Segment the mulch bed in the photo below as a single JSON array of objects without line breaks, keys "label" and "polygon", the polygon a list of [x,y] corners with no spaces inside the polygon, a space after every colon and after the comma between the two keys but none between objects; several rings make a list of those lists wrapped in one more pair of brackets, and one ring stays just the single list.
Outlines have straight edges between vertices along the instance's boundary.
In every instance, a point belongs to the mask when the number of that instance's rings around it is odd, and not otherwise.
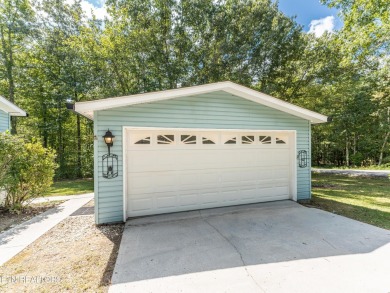
[{"label": "mulch bed", "polygon": [[20,213],[6,211],[0,207],[0,232],[5,231],[17,225],[29,220],[34,217],[48,210],[57,206],[64,201],[51,201],[53,202],[47,202],[30,205],[32,206],[25,207]]}]

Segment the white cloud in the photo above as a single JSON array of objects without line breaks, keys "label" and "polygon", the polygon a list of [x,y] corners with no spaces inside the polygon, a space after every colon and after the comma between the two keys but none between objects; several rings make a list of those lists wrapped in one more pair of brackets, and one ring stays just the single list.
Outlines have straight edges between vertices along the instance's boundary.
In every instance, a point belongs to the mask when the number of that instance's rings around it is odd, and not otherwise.
[{"label": "white cloud", "polygon": [[[96,18],[102,20],[106,17],[108,17],[107,11],[105,3],[105,0],[99,0],[99,7],[94,6],[94,5],[86,0],[82,0],[81,3],[81,7],[85,13],[88,18],[92,18],[92,11]],[[65,3],[69,4],[73,4],[75,0],[65,0]]]},{"label": "white cloud", "polygon": [[321,19],[313,20],[311,21],[309,27],[310,25],[309,33],[314,33],[315,36],[318,37],[322,36],[325,32],[326,31],[331,32],[334,30],[335,24],[335,20],[334,16],[328,16],[326,17]]},{"label": "white cloud", "polygon": [[92,18],[92,14],[91,12],[92,10],[97,19],[103,19],[107,16],[107,12],[106,7],[103,2],[102,5],[100,7],[96,7],[92,4],[85,0],[84,0],[81,2],[81,6],[82,8],[85,12],[88,18]]}]

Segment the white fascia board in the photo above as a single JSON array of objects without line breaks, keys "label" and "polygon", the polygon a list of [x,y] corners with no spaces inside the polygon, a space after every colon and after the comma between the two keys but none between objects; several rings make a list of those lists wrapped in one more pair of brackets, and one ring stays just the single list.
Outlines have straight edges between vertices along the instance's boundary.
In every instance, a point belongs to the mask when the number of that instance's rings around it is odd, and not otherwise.
[{"label": "white fascia board", "polygon": [[265,94],[240,85],[236,85],[236,87],[227,88],[225,91],[237,96],[248,99],[249,100],[290,114],[310,121],[314,124],[328,122],[328,117],[324,115],[318,113],[289,103]]},{"label": "white fascia board", "polygon": [[14,104],[6,99],[4,97],[0,96],[0,110],[1,110],[7,113],[11,116],[27,116],[27,114],[25,111],[18,107]]},{"label": "white fascia board", "polygon": [[137,104],[148,103],[188,96],[199,95],[219,91],[224,91],[229,93],[252,101],[302,118],[310,121],[314,124],[327,122],[327,116],[299,107],[251,89],[234,83],[229,81],[215,83],[202,85],[198,86],[147,93],[120,97],[103,99],[92,101],[75,103],[75,111],[85,116],[91,117],[93,120],[93,112],[96,111],[115,108],[128,106]]},{"label": "white fascia board", "polygon": [[187,96],[203,94],[221,90],[227,86],[223,85],[227,82],[223,82],[219,83],[215,83],[197,86],[153,92],[120,97],[109,98],[98,100],[83,102],[75,103],[75,111],[80,112],[89,112],[102,110],[133,105],[137,104],[154,102]]}]

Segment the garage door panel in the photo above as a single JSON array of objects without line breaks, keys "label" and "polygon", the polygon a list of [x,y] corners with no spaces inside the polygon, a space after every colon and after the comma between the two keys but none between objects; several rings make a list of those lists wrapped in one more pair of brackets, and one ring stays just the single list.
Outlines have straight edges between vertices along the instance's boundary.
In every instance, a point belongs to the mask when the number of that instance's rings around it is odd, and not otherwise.
[{"label": "garage door panel", "polygon": [[245,200],[249,199],[253,199],[256,198],[258,193],[257,188],[251,188],[249,189],[241,189],[238,191],[242,194],[242,198]]},{"label": "garage door panel", "polygon": [[182,191],[180,195],[177,199],[178,199],[178,205],[183,207],[190,206],[197,206],[199,203],[198,193],[193,191]]},{"label": "garage door panel", "polygon": [[285,165],[283,166],[278,166],[273,168],[273,171],[277,177],[282,178],[289,178],[290,170],[289,171],[289,166],[285,166]]},{"label": "garage door panel", "polygon": [[258,179],[257,168],[246,168],[241,170],[241,174],[240,175],[243,181],[252,181],[256,182]]},{"label": "garage door panel", "polygon": [[200,200],[202,205],[208,205],[206,204],[216,203],[220,202],[220,195],[217,191],[213,190],[201,190],[203,191],[199,194]]},{"label": "garage door panel", "polygon": [[284,179],[275,179],[273,184],[274,184],[275,187],[282,186],[289,186],[289,181],[288,181]]},{"label": "garage door panel", "polygon": [[177,196],[161,196],[161,195],[156,198],[156,206],[158,209],[163,208],[172,208],[176,206],[177,206],[176,197]]},{"label": "garage door panel", "polygon": [[176,176],[177,180],[177,183],[181,186],[192,186],[195,188],[202,188],[202,186],[210,184],[210,185],[214,186],[219,177],[218,173],[209,171],[210,170],[202,172],[201,170],[195,170],[195,171],[182,175],[184,174],[177,173],[172,176]]},{"label": "garage door panel", "polygon": [[287,186],[282,186],[278,187],[276,185],[273,189],[273,193],[269,193],[272,195],[277,196],[285,196],[287,197],[289,193],[289,187]]},{"label": "garage door panel", "polygon": [[152,174],[154,175],[154,179],[152,182],[149,176],[143,173],[142,176],[130,176],[133,178],[129,180],[129,189],[139,192],[143,190],[146,193],[151,192],[172,191],[176,191],[176,179],[168,174],[160,174],[157,172]]},{"label": "garage door panel", "polygon": [[237,197],[237,191],[234,189],[230,190],[224,190],[221,192],[221,196],[223,199],[223,200],[225,203],[234,202],[236,203],[240,201],[242,199]]},{"label": "garage door panel", "polygon": [[272,169],[263,168],[263,167],[258,169],[257,176],[258,180],[271,180],[275,177],[274,172]]},{"label": "garage door panel", "polygon": [[[241,144],[240,134],[235,133],[229,134],[222,132],[204,134],[200,133],[184,132],[188,135],[194,135],[198,137],[196,144],[185,144],[180,141],[181,135],[179,131],[171,131],[175,136],[175,141],[167,145],[150,144],[143,146],[129,143],[127,147],[127,168],[128,172],[127,191],[127,216],[137,216],[231,205],[251,203],[290,198],[291,163],[290,144],[277,145],[276,143],[268,144],[262,144],[258,141],[247,145]],[[231,145],[224,144],[224,137],[239,137],[237,144]],[[149,133],[137,134],[137,137],[152,137],[152,142],[157,140],[156,133]],[[212,137],[215,144],[202,144],[201,137]],[[276,138],[276,134],[271,133],[274,143]],[[134,130],[129,132],[139,132]]]},{"label": "garage door panel", "polygon": [[223,183],[228,182],[240,182],[242,177],[240,171],[238,170],[235,170],[231,171],[225,171],[220,173],[221,182]]},{"label": "garage door panel", "polygon": [[129,206],[131,206],[131,210],[129,210],[130,214],[133,210],[134,212],[149,211],[154,210],[154,203],[152,198],[144,198],[140,199],[130,199],[129,202]]},{"label": "garage door panel", "polygon": [[[273,180],[262,180],[257,183],[257,187],[260,191],[265,188],[273,188],[275,184]],[[261,195],[261,192],[260,193]]]},{"label": "garage door panel", "polygon": [[260,150],[256,153],[257,155],[257,162],[260,163],[265,166],[272,166],[273,160],[272,161],[273,156],[273,153],[274,149],[261,149],[261,152]]},{"label": "garage door panel", "polygon": [[266,197],[273,197],[277,195],[279,195],[279,193],[274,190],[276,189],[272,186],[260,186],[258,189],[258,196],[259,198]]}]

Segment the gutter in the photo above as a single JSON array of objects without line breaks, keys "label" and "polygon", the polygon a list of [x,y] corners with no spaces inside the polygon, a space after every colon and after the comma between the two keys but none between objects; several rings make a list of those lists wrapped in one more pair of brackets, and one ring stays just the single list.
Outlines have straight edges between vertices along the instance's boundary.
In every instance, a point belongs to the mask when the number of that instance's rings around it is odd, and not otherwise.
[{"label": "gutter", "polygon": [[93,119],[91,119],[91,118],[80,113],[75,110],[75,104],[73,103],[66,103],[66,106],[67,110],[68,110],[76,114],[84,117],[88,119],[89,120],[93,121]]}]

